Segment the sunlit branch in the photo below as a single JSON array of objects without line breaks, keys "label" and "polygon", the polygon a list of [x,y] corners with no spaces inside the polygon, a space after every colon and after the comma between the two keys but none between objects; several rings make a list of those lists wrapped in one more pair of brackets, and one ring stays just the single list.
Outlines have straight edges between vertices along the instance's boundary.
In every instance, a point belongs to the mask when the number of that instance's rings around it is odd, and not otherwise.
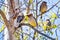
[{"label": "sunlit branch", "polygon": [[7,27],[8,25],[9,27],[9,24],[7,20],[5,15],[1,9],[0,12],[0,13]]}]

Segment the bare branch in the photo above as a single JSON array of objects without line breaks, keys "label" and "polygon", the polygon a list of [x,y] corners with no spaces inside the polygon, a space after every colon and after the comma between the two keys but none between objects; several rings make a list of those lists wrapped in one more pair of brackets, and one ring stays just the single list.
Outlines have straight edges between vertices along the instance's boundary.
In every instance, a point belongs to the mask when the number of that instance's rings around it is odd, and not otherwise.
[{"label": "bare branch", "polygon": [[[8,31],[9,31],[9,36],[10,38],[9,39],[12,40],[13,37],[13,34],[15,30],[14,30],[14,27],[11,27],[10,23],[8,21],[3,11],[0,9],[0,13],[7,28],[8,28]],[[12,29],[11,29],[12,28]],[[13,30],[13,31],[12,31]]]},{"label": "bare branch", "polygon": [[[37,12],[38,14],[37,8],[38,10],[37,0],[36,1],[36,20],[35,20],[38,27],[37,18]],[[33,40],[35,40],[36,30],[34,33]]]},{"label": "bare branch", "polygon": [[21,26],[26,25],[30,27],[40,34],[52,40],[56,40],[54,38],[50,37],[47,35],[43,33],[42,33],[31,25],[30,24],[26,24],[22,23],[20,24]]},{"label": "bare branch", "polygon": [[0,8],[0,13],[7,27],[8,26],[9,28],[9,24],[7,20],[5,15],[1,9]]},{"label": "bare branch", "polygon": [[37,5],[42,1],[42,0],[38,2]]}]

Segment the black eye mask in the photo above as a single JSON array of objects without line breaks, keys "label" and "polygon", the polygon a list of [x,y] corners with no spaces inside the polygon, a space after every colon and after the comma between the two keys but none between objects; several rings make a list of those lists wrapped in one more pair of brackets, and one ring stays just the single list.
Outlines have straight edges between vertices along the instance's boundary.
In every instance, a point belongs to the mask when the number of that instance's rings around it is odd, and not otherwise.
[{"label": "black eye mask", "polygon": [[18,24],[19,23],[23,20],[24,16],[18,16],[17,19]]}]

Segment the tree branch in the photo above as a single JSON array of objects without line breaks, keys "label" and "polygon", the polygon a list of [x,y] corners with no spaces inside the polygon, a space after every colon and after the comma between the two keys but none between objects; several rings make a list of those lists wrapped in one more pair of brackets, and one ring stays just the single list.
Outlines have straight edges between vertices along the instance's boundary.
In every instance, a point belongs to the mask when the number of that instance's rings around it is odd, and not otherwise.
[{"label": "tree branch", "polygon": [[12,38],[15,36],[13,34],[15,30],[14,31],[14,27],[11,27],[11,25],[8,21],[3,11],[0,9],[0,13],[6,26],[8,28],[9,34],[9,40],[14,40]]},{"label": "tree branch", "polygon": [[5,15],[3,11],[0,9],[0,13],[7,27],[9,28],[9,25],[8,20],[7,20]]},{"label": "tree branch", "polygon": [[20,24],[21,26],[26,25],[30,27],[40,34],[52,40],[56,40],[54,38],[50,37],[47,35],[43,33],[42,33],[31,25],[30,24],[26,24],[22,23]]},{"label": "tree branch", "polygon": [[37,5],[42,1],[42,0],[38,2]]}]

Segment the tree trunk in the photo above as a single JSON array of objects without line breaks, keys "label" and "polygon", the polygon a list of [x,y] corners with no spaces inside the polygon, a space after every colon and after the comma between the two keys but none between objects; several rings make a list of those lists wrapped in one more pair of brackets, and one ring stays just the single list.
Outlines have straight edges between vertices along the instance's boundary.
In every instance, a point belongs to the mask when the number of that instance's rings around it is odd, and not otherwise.
[{"label": "tree trunk", "polygon": [[[11,14],[11,15],[8,16],[15,15],[16,14],[15,11],[16,6],[18,6],[17,2],[18,4],[18,0],[9,0],[9,10]],[[13,27],[14,21],[13,16],[11,19],[10,17],[10,21],[9,19],[11,25],[9,29],[9,32],[10,40],[17,40],[14,34],[15,30],[14,25]],[[17,36],[18,36],[18,35],[17,34]]]},{"label": "tree trunk", "polygon": [[[13,26],[14,22],[13,16],[11,19],[10,17],[8,21],[6,17],[6,16],[2,10],[0,10],[0,13],[7,27],[9,35],[9,39],[7,40],[17,40],[14,34],[15,32],[15,27]],[[7,16],[10,16],[15,14],[15,10],[14,10],[16,6],[16,4],[19,2],[15,2],[18,0],[8,0],[9,8],[9,13],[7,14],[12,14]]]},{"label": "tree trunk", "polygon": [[16,40],[14,35],[14,31],[15,31],[14,27],[12,27],[6,18],[5,13],[4,15],[3,11],[0,10],[0,13],[8,29],[9,35],[9,40]]}]

